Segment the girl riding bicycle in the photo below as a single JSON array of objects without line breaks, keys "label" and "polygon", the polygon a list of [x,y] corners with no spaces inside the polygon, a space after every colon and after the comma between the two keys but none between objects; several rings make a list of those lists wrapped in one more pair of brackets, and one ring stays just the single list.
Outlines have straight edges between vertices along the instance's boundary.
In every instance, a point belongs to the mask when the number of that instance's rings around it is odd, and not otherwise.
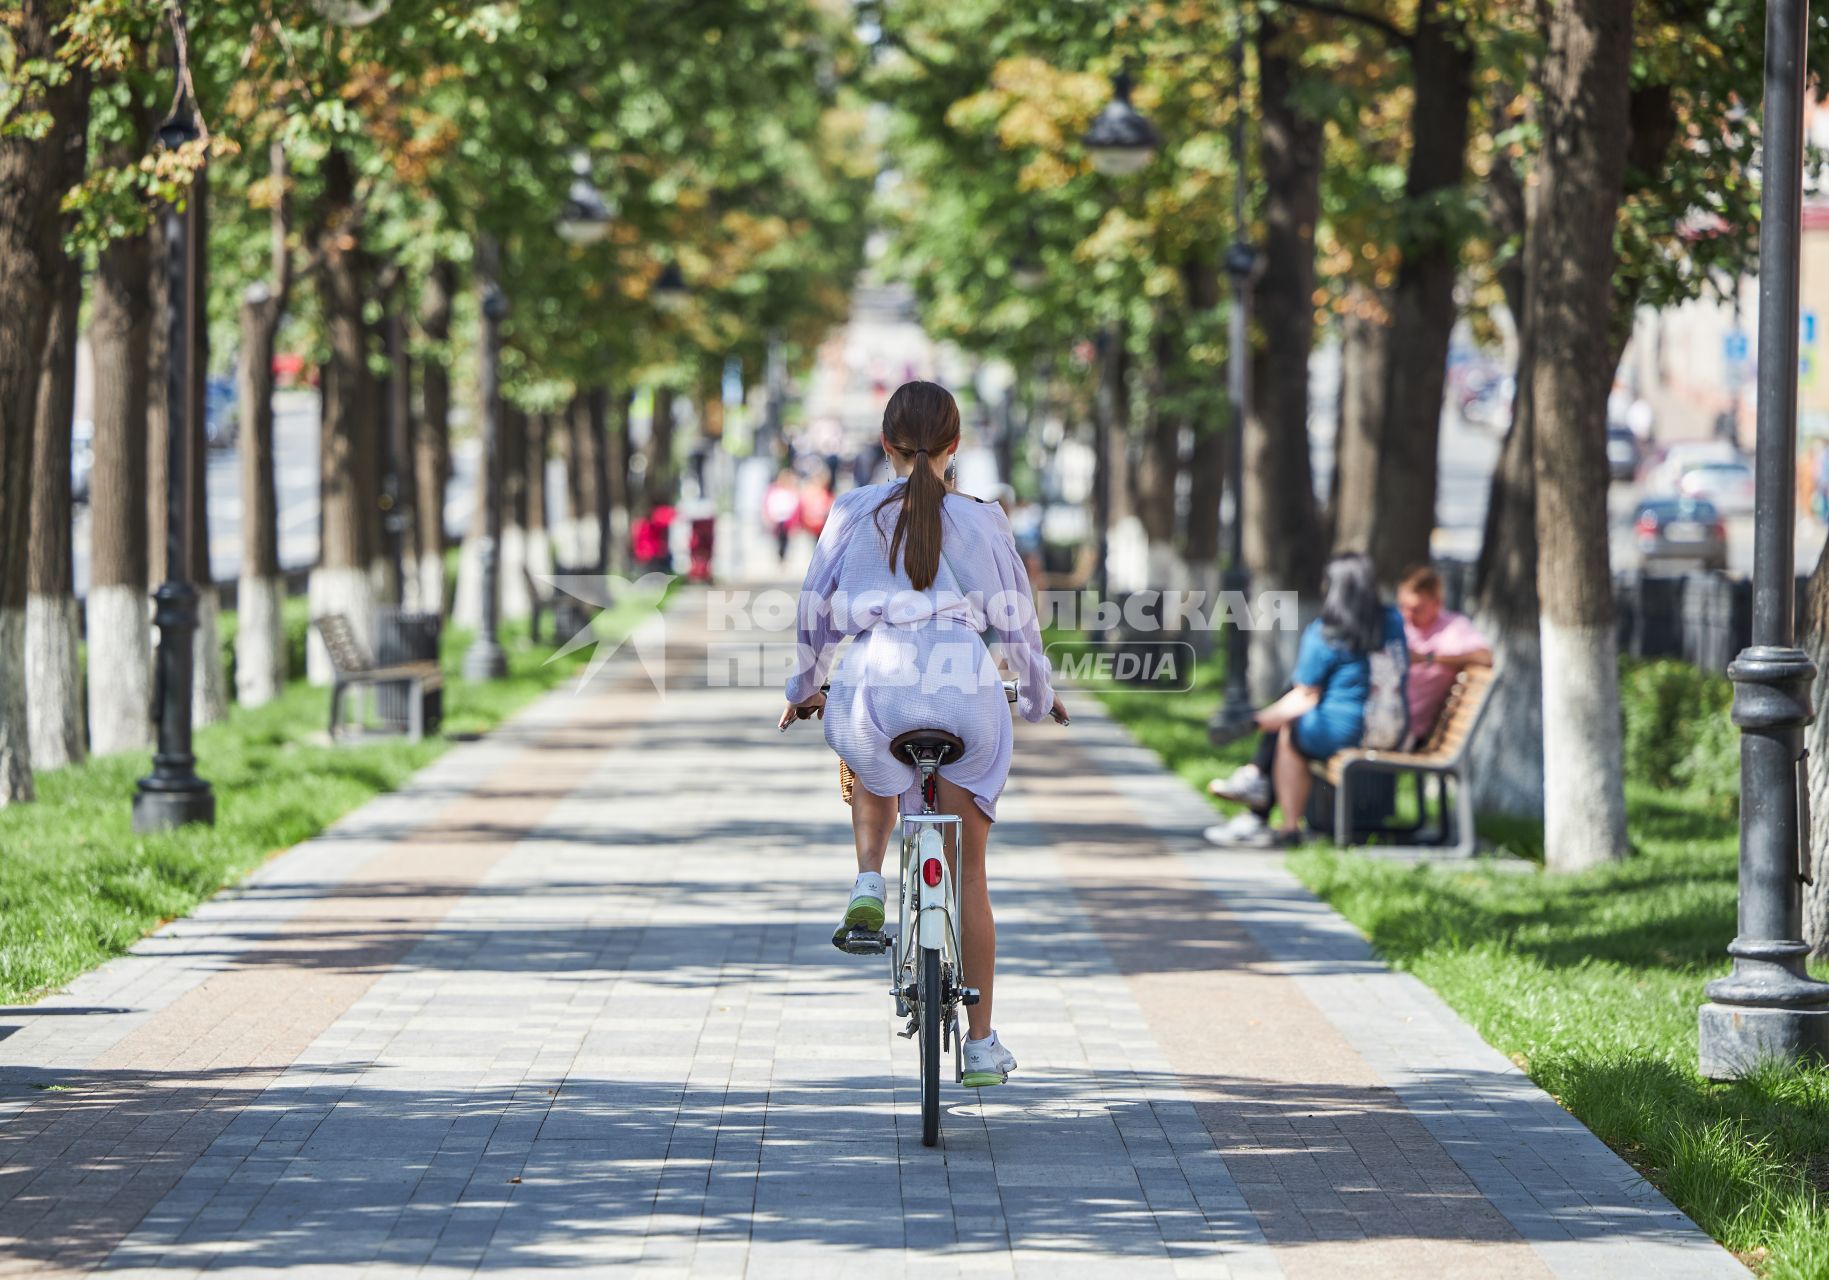
[{"label": "girl riding bicycle", "polygon": [[[1011,764],[1012,730],[999,672],[979,636],[993,629],[1019,682],[1018,710],[1030,721],[1067,719],[1065,707],[1053,693],[1028,581],[1008,520],[998,506],[950,491],[944,478],[960,442],[960,414],[951,393],[933,382],[909,382],[895,391],[884,411],[882,445],[896,477],[888,483],[854,488],[834,503],[800,593],[797,671],[787,683],[782,726],[812,713],[823,717],[826,739],[856,777],[852,813],[858,870],[840,929],[881,929],[886,889],[881,872],[887,841],[898,820],[898,797],[910,813],[919,811],[916,769],[889,749],[896,735],[919,728],[944,729],[966,744],[938,782],[940,809],[962,817],[959,876],[964,964],[982,997],[969,1008],[963,1082],[972,1088],[1003,1083],[1016,1060],[998,1040],[990,1018],[996,937],[984,866],[988,832]],[[831,668],[837,647],[844,636],[856,637],[842,663]],[[820,692],[830,673],[830,695]]]}]

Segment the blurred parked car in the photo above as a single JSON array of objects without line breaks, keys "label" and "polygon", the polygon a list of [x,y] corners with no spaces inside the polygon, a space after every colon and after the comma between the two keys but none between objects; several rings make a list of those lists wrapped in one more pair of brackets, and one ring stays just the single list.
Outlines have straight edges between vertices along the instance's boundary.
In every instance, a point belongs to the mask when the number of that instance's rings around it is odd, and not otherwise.
[{"label": "blurred parked car", "polygon": [[71,455],[71,476],[72,498],[75,503],[85,503],[89,501],[93,466],[93,424],[89,419],[74,419],[72,426]]},{"label": "blurred parked car", "polygon": [[1712,463],[1727,463],[1744,461],[1738,450],[1731,442],[1713,440],[1682,442],[1666,446],[1645,478],[1647,492],[1664,495],[1677,495],[1683,474],[1693,468]]},{"label": "blurred parked car", "polygon": [[1706,569],[1725,570],[1727,563],[1727,535],[1725,525],[1715,507],[1706,500],[1678,496],[1646,499],[1638,505],[1634,526],[1635,539],[1647,570],[1657,563],[1672,561],[1696,562]]},{"label": "blurred parked car", "polygon": [[1637,438],[1627,427],[1609,427],[1606,448],[1611,481],[1630,481],[1634,479],[1643,460],[1644,452]]},{"label": "blurred parked car", "polygon": [[205,393],[204,422],[206,442],[210,448],[225,449],[234,446],[238,427],[238,417],[235,384],[231,378],[213,377],[206,380]]},{"label": "blurred parked car", "polygon": [[1722,513],[1732,515],[1745,514],[1753,511],[1755,486],[1751,468],[1742,461],[1705,463],[1685,471],[1679,479],[1678,490],[1681,495],[1707,501]]}]

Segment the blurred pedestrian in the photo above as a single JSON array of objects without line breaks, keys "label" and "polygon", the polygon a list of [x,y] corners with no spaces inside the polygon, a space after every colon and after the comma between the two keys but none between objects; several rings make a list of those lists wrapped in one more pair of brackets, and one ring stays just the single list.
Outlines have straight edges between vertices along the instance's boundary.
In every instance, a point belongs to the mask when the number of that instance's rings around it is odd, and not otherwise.
[{"label": "blurred pedestrian", "polygon": [[673,570],[670,541],[672,525],[676,517],[675,508],[668,503],[659,503],[635,522],[631,531],[631,549],[638,573],[658,572],[671,574]]},{"label": "blurred pedestrian", "polygon": [[798,480],[792,470],[784,468],[776,476],[765,493],[762,505],[763,517],[776,541],[778,560],[785,561],[792,531],[799,521],[801,504]]},{"label": "blurred pedestrian", "polygon": [[800,487],[799,502],[799,525],[817,539],[823,531],[834,501],[832,492],[825,473],[821,472],[807,478]]},{"label": "blurred pedestrian", "polygon": [[1491,644],[1468,617],[1443,606],[1443,582],[1438,572],[1425,564],[1408,570],[1397,588],[1397,607],[1404,620],[1406,643],[1410,661],[1407,683],[1410,733],[1418,740],[1426,738],[1434,726],[1458,673],[1470,667],[1492,666]]}]

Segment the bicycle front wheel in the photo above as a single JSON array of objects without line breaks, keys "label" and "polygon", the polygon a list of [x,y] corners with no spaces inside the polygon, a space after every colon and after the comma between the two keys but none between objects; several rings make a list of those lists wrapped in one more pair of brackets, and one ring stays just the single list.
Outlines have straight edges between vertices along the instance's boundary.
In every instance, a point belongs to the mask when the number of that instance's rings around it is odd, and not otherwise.
[{"label": "bicycle front wheel", "polygon": [[940,953],[938,948],[922,948],[918,984],[922,1145],[930,1147],[937,1145],[940,1125],[940,1073],[941,1039],[944,1016]]}]

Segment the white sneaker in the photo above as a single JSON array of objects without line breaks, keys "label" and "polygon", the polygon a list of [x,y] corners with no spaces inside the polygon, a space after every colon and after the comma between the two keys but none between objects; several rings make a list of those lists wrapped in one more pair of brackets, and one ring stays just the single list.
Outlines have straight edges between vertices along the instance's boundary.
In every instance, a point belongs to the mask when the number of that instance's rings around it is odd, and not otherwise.
[{"label": "white sneaker", "polygon": [[847,908],[840,925],[834,932],[834,942],[839,944],[853,927],[872,932],[881,931],[885,918],[886,885],[882,874],[865,872],[858,874],[849,895]]},{"label": "white sneaker", "polygon": [[1264,819],[1256,813],[1248,810],[1235,816],[1227,822],[1206,828],[1203,834],[1209,843],[1225,847],[1256,844],[1264,838],[1267,828]]},{"label": "white sneaker", "polygon": [[1211,781],[1208,786],[1209,793],[1218,798],[1243,805],[1250,809],[1267,809],[1271,802],[1270,782],[1255,764],[1247,763],[1236,770],[1228,777]]},{"label": "white sneaker", "polygon": [[1017,1068],[1017,1061],[1012,1053],[1001,1041],[994,1028],[987,1039],[992,1045],[1000,1067],[1006,1075],[1014,1072]]},{"label": "white sneaker", "polygon": [[997,1043],[994,1035],[981,1040],[966,1039],[964,1043],[962,1085],[968,1088],[980,1088],[1005,1084],[1007,1078],[1007,1068],[1003,1065],[1006,1059],[1013,1064],[1013,1058]]}]

